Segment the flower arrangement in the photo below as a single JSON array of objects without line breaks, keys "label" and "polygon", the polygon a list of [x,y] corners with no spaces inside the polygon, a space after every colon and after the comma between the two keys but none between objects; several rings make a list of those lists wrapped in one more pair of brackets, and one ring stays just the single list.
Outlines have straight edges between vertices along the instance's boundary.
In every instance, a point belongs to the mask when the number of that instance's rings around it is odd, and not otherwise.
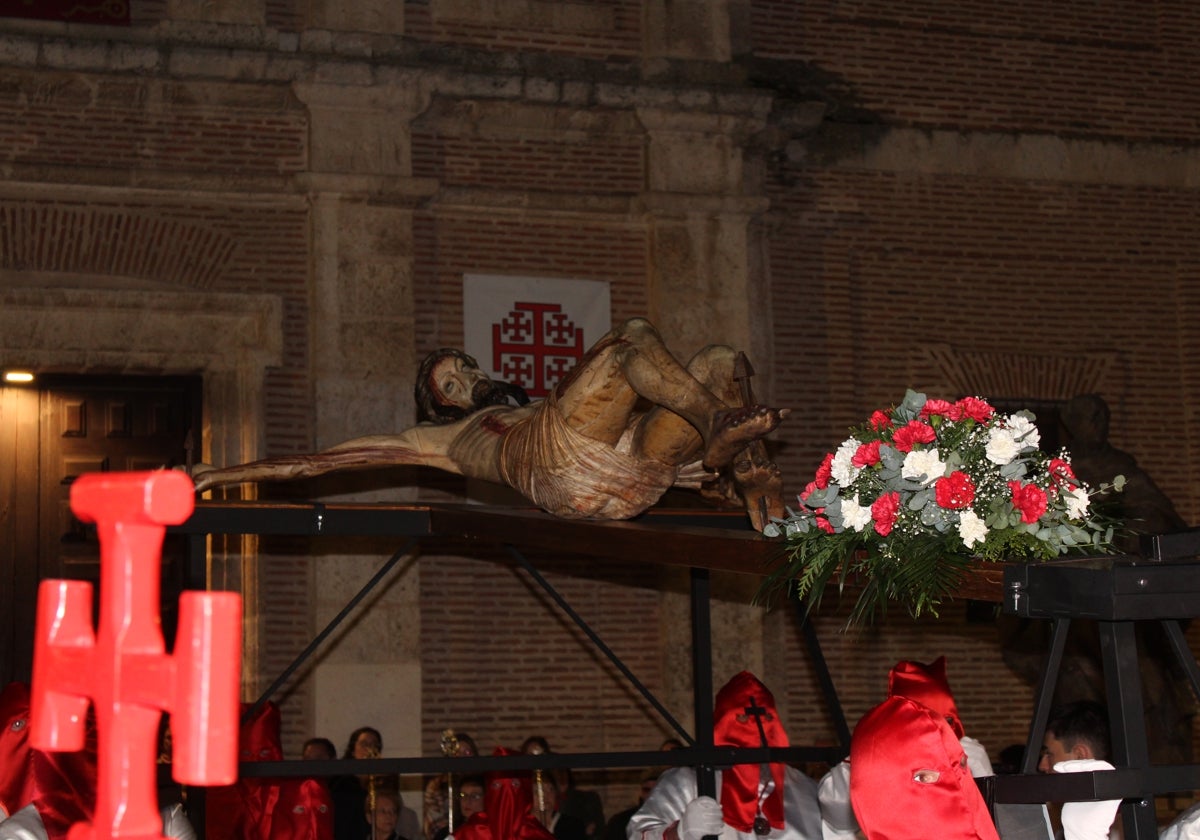
[{"label": "flower arrangement", "polygon": [[[799,496],[799,508],[767,525],[765,536],[785,537],[784,563],[769,575],[765,589],[788,585],[811,606],[819,603],[825,585],[837,574],[840,588],[849,577],[861,580],[864,587],[849,622],[870,618],[890,600],[903,604],[914,618],[927,611],[935,616],[940,602],[954,592],[975,560],[1044,560],[1072,552],[1103,553],[1111,550],[1114,526],[1090,510],[1090,488],[1076,478],[1066,452],[1051,457],[1039,449],[1040,436],[1030,411],[1002,415],[982,398],[968,397],[951,403],[909,390],[900,406],[876,412],[833,452],[826,455],[814,478]],[[1120,491],[1124,479],[1118,476],[1110,488]]]}]

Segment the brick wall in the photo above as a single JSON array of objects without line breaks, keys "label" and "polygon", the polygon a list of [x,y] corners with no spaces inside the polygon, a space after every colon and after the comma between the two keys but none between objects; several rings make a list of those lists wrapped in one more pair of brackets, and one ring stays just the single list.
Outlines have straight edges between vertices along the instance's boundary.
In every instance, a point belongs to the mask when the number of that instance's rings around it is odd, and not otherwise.
[{"label": "brick wall", "polygon": [[752,35],[758,55],[809,62],[816,70],[833,75],[842,105],[865,108],[892,125],[946,126],[961,129],[1121,137],[1129,140],[1164,139],[1187,142],[1197,134],[1197,90],[1189,81],[1196,69],[1196,55],[1190,47],[1200,30],[1200,10],[1182,0],[1132,5],[1114,0],[1083,6],[1042,1],[1013,4],[927,2],[895,4],[880,0],[866,0],[793,3],[786,0],[757,0],[752,5]]},{"label": "brick wall", "polygon": [[527,0],[523,2],[482,4],[468,0],[435,0],[427,4],[409,4],[406,14],[406,34],[422,41],[466,46],[490,50],[545,53],[629,61],[638,57],[642,42],[642,0],[602,0],[590,2],[548,2],[544,0]]}]

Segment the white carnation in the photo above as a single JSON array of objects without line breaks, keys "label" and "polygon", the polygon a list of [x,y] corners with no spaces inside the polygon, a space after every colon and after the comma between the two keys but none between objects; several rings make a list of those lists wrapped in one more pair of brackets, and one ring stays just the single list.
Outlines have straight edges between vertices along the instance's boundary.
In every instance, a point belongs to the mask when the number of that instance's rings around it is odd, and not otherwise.
[{"label": "white carnation", "polygon": [[913,450],[906,454],[902,467],[902,477],[907,479],[920,481],[927,486],[945,475],[946,465],[940,458],[937,449],[919,450]]},{"label": "white carnation", "polygon": [[969,548],[976,544],[981,543],[985,540],[988,530],[983,520],[970,510],[963,510],[960,514],[958,528],[958,533],[965,546]]},{"label": "white carnation", "polygon": [[862,506],[859,502],[859,497],[856,493],[853,499],[842,499],[841,504],[841,512],[845,528],[860,532],[872,522],[870,506]]},{"label": "white carnation", "polygon": [[1040,444],[1040,433],[1033,421],[1022,415],[1010,415],[1005,422],[1016,444],[1022,448],[1028,447],[1037,448]]},{"label": "white carnation", "polygon": [[1067,490],[1062,494],[1066,502],[1068,517],[1074,519],[1082,519],[1086,517],[1089,509],[1089,497],[1086,491],[1081,488],[1075,487]]},{"label": "white carnation", "polygon": [[1019,455],[1020,447],[1009,429],[997,427],[989,429],[988,440],[985,450],[986,456],[991,462],[1001,466],[1008,464]]},{"label": "white carnation", "polygon": [[843,442],[837,450],[831,463],[831,472],[833,480],[842,487],[848,487],[858,476],[860,469],[852,464],[851,460],[858,450],[861,444],[858,440],[852,437]]}]

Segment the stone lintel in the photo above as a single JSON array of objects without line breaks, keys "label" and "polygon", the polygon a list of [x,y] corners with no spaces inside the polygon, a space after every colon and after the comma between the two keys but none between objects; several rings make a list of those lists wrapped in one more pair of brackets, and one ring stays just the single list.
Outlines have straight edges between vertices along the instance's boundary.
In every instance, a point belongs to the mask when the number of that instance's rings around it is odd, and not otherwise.
[{"label": "stone lintel", "polygon": [[789,158],[809,159],[840,168],[1010,179],[1192,189],[1200,188],[1200,148],[1178,144],[1125,142],[1044,135],[898,129],[880,131],[878,127],[863,129],[840,128],[837,132],[821,132],[810,142],[795,142],[789,146]]},{"label": "stone lintel", "polygon": [[176,374],[278,366],[282,361],[282,305],[275,296],[216,293],[160,292],[145,290],[6,287],[0,288],[0,351],[7,360],[29,364],[42,371]]},{"label": "stone lintel", "polygon": [[437,193],[438,183],[435,179],[406,177],[397,175],[381,175],[329,172],[308,172],[296,176],[294,182],[300,190],[309,193],[322,193],[361,197],[377,204],[392,204],[400,206],[415,206]]}]

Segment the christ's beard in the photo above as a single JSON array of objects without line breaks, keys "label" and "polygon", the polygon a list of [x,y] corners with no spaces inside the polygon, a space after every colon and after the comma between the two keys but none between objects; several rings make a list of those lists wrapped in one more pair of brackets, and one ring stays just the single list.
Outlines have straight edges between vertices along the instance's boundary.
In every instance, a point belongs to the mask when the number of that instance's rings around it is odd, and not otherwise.
[{"label": "christ's beard", "polygon": [[529,401],[527,394],[520,386],[505,382],[489,379],[478,382],[472,393],[472,401],[473,411],[492,406],[508,404],[510,398],[520,405],[526,405]]}]

